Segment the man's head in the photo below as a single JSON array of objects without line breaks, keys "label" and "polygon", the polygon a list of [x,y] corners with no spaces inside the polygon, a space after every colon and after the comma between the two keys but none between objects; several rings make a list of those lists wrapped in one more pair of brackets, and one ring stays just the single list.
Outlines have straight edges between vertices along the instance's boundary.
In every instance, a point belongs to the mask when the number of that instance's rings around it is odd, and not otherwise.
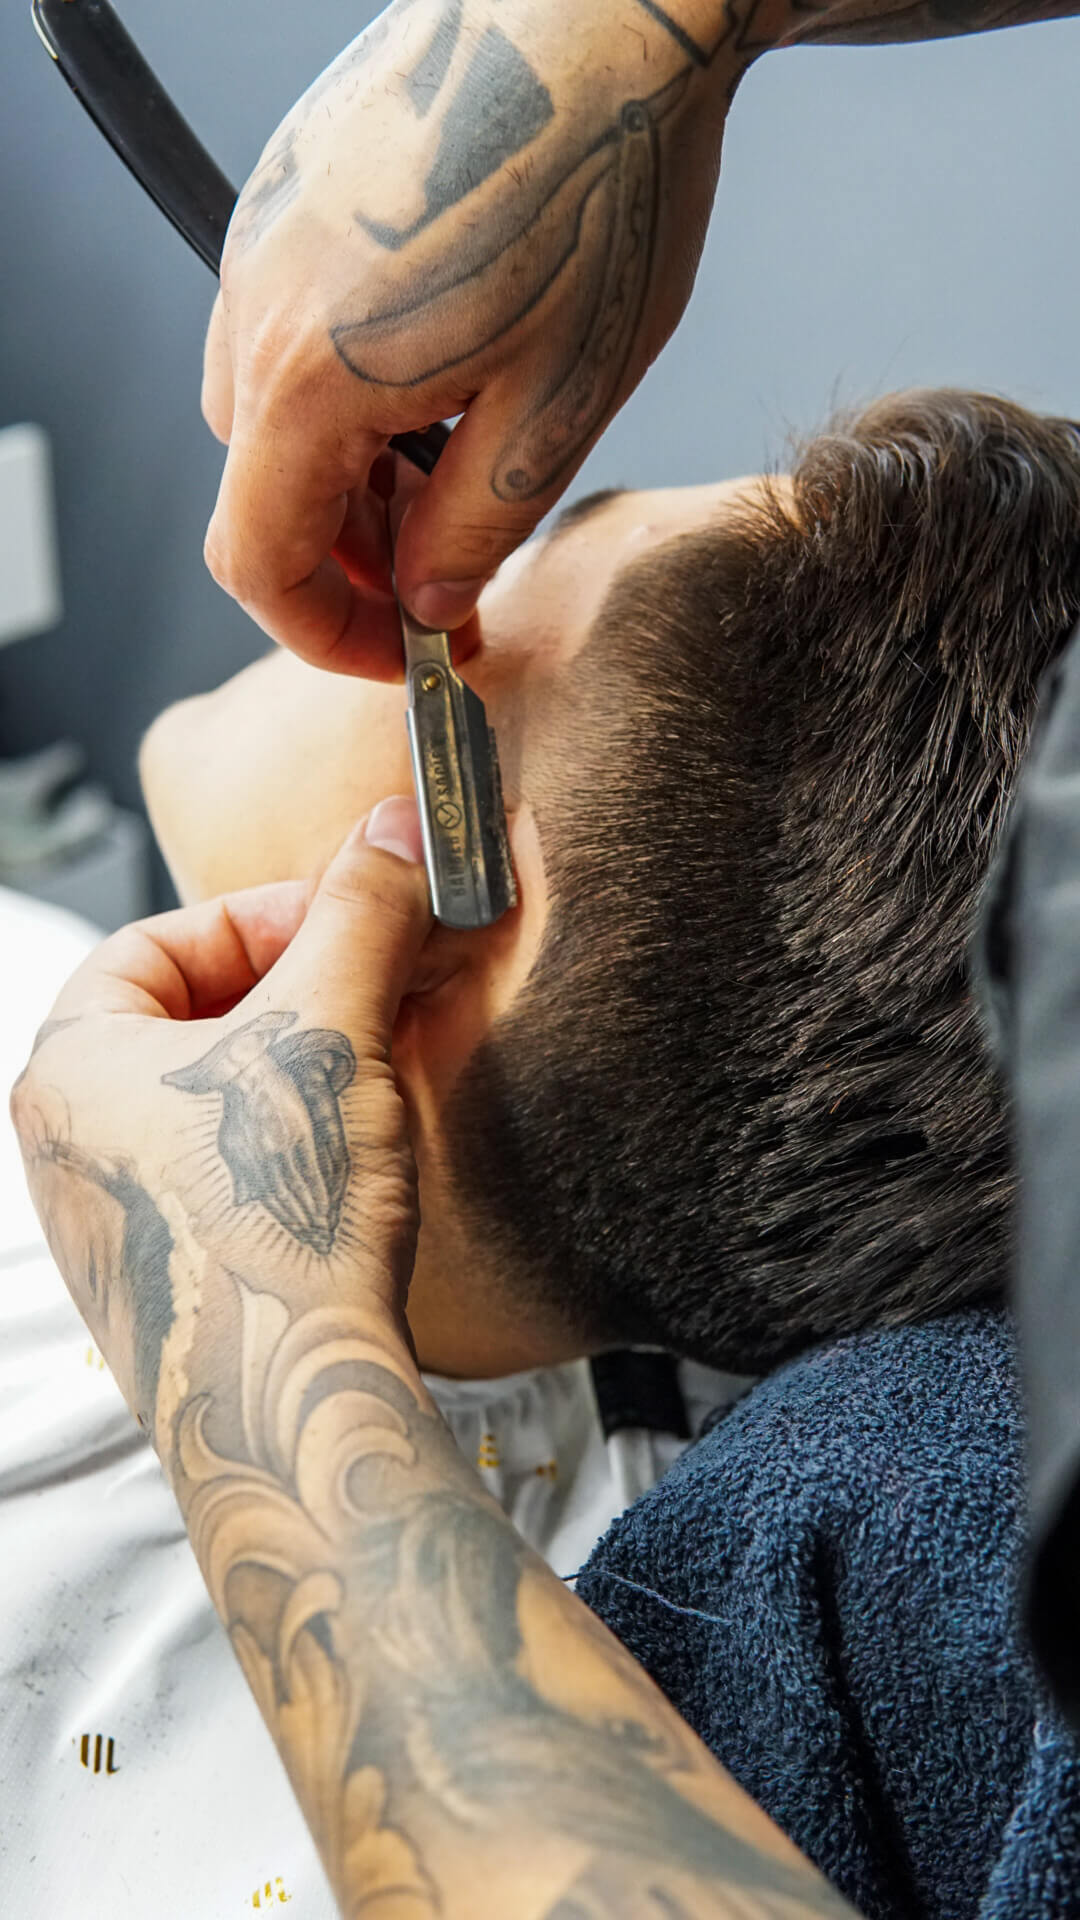
[{"label": "man's head", "polygon": [[[499,732],[522,905],[481,936],[436,933],[395,1038],[395,1060],[413,1118],[424,1220],[414,1293],[421,1357],[468,1371],[628,1340],[652,1341],[753,1371],[820,1336],[873,1321],[909,1319],[1001,1287],[1010,1181],[1003,1105],[981,1049],[963,964],[972,911],[1026,739],[1039,675],[1080,614],[1080,434],[1000,402],[942,392],[887,399],[805,447],[789,481],[609,498],[505,567],[481,603],[483,646],[467,670]],[[190,893],[313,864],[296,813],[324,816],[326,846],[374,798],[409,786],[400,689],[304,684],[322,716],[308,799],[289,772],[290,743],[305,735],[297,663],[274,664],[281,693],[256,708],[245,677],[151,735],[143,767],[167,850]],[[241,870],[191,851],[210,836],[167,805],[170,737],[214,803],[214,839],[229,844],[220,790],[248,794],[278,852]],[[246,713],[267,757],[243,786],[236,715]]]}]

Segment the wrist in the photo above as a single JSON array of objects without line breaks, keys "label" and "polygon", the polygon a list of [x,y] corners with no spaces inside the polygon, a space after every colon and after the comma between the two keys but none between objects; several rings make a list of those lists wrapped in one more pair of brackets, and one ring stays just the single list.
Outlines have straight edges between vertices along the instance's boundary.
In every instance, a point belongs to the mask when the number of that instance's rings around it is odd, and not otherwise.
[{"label": "wrist", "polygon": [[[612,8],[583,9],[573,0],[513,0],[513,35],[552,97],[556,122],[571,120],[600,101],[618,103],[628,98],[653,100],[672,82],[681,78],[713,88],[714,79],[723,84],[748,64],[744,30],[730,0],[616,0]],[[484,0],[484,13],[505,28],[509,18],[504,5]],[[779,0],[764,0],[764,4],[781,14]],[[783,19],[787,26],[791,0],[784,0]],[[753,40],[757,46],[757,16],[755,12]]]},{"label": "wrist", "polygon": [[358,1276],[318,1277],[298,1288],[293,1276],[205,1259],[195,1241],[174,1234],[175,1317],[162,1351],[153,1436],[161,1464],[179,1498],[186,1474],[181,1441],[185,1414],[199,1401],[245,1410],[242,1424],[247,1432],[257,1409],[266,1409],[278,1395],[285,1363],[294,1376],[306,1367],[323,1373],[335,1353],[345,1366],[361,1358],[396,1377],[414,1398],[425,1397],[406,1317]]},{"label": "wrist", "polygon": [[745,13],[730,0],[671,0],[681,19],[696,18],[696,29],[688,28],[704,50],[712,49],[712,63],[719,76],[728,79],[732,93],[739,78],[760,55],[784,43],[805,16],[792,0],[761,0]]}]

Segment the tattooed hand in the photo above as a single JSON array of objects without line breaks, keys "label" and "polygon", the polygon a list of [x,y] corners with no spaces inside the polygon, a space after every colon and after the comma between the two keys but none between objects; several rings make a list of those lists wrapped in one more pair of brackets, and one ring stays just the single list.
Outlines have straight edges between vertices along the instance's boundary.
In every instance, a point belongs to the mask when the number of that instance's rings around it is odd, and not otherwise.
[{"label": "tattooed hand", "polygon": [[400,530],[395,562],[402,595],[422,622],[459,630],[458,660],[478,644],[467,623],[483,583],[552,505],[677,324],[690,292],[714,196],[725,113],[744,69],[765,49],[807,40],[860,42],[934,37],[1074,12],[1079,0],[589,0],[395,0],[301,98],[272,139],[241,197],[228,238],[206,355],[204,413],[230,451],[205,550],[212,573],[270,633],[314,664],[388,680],[401,676],[400,637],[389,582],[382,506],[367,489],[373,463],[391,435],[463,415],[429,484],[417,493]]},{"label": "tattooed hand", "polygon": [[11,1099],[34,1202],[69,1288],[135,1413],[162,1446],[162,1422],[192,1366],[196,1345],[221,1337],[236,1302],[207,1283],[208,1272],[271,1269],[282,1286],[302,1288],[316,1271],[336,1283],[347,1275],[349,1297],[400,1326],[418,1230],[415,1164],[389,1058],[391,1027],[431,921],[414,802],[396,799],[369,817],[410,860],[390,859],[354,834],[315,892],[301,882],[261,888],[140,923],[105,942],[66,985]]},{"label": "tattooed hand", "polygon": [[402,594],[429,625],[457,627],[471,611],[482,583],[551,505],[676,324],[689,294],[711,206],[727,99],[751,52],[721,0],[630,0],[586,7],[566,0],[396,0],[292,109],[243,193],[228,238],[206,360],[203,411],[230,451],[206,550],[212,572],[273,635],[316,664],[388,678],[400,670],[400,637],[389,599],[381,513],[366,487],[371,464],[392,434],[465,412],[435,474],[408,509],[396,550]]}]

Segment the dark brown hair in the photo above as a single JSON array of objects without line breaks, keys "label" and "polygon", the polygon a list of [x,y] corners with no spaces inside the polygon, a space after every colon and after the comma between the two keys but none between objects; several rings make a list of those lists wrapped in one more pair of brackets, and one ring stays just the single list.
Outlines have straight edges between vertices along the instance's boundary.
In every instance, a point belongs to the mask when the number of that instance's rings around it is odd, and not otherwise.
[{"label": "dark brown hair", "polygon": [[764,484],[756,502],[642,561],[616,583],[588,643],[560,685],[548,764],[559,772],[534,793],[553,901],[541,953],[526,985],[455,1087],[444,1127],[458,1199],[519,1288],[562,1314],[588,1344],[651,1341],[737,1369],[757,1371],[820,1337],[874,1323],[901,1323],[1002,1291],[1012,1184],[1004,1102],[984,1053],[964,963],[973,910],[1029,734],[1040,676],[1080,616],[1080,432],[997,399],[945,390],[895,395],[836,425],[801,450],[788,491]]}]

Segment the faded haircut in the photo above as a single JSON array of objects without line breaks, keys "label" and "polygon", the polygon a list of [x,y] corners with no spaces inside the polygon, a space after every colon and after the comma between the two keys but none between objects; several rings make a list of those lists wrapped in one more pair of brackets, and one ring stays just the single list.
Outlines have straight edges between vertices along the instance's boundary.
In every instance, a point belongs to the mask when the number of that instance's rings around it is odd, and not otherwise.
[{"label": "faded haircut", "polygon": [[1005,1102],[984,1050],[965,965],[972,915],[1030,733],[1040,676],[1080,616],[1080,428],[997,399],[951,390],[889,396],[804,445],[793,467],[793,495],[768,482],[743,510],[640,561],[617,581],[550,714],[552,777],[536,800],[552,902],[541,950],[526,985],[467,1066],[444,1115],[451,1184],[472,1228],[504,1263],[519,1298],[560,1313],[588,1346],[648,1341],[737,1370],[760,1371],[826,1335],[916,1319],[1001,1294],[1007,1277],[1013,1180]]}]

